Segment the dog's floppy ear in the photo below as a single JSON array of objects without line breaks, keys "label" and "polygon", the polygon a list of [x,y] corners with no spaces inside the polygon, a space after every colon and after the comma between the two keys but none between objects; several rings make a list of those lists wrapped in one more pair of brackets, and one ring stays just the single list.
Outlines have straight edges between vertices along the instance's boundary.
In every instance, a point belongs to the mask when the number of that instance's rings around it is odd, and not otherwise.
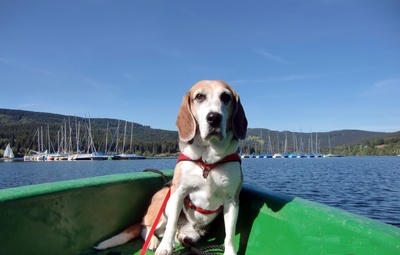
[{"label": "dog's floppy ear", "polygon": [[179,137],[180,140],[186,142],[190,142],[194,138],[196,130],[196,123],[191,111],[190,102],[190,92],[188,92],[183,98],[183,100],[179,110],[176,122],[176,126],[178,127]]},{"label": "dog's floppy ear", "polygon": [[244,110],[241,104],[240,99],[237,93],[233,92],[236,101],[235,104],[235,109],[233,115],[232,122],[232,126],[234,134],[237,138],[242,140],[246,138],[247,128],[248,123],[245,114]]}]

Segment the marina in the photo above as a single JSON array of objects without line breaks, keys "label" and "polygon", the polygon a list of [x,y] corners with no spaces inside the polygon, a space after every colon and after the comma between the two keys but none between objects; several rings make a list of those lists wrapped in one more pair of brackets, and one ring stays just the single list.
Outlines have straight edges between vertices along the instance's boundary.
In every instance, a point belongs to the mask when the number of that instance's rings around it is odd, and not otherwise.
[{"label": "marina", "polygon": [[[109,139],[108,135],[112,132],[108,122],[104,139],[104,152],[99,151],[100,145],[95,146],[94,142],[90,118],[84,120],[83,125],[75,119],[75,130],[71,127],[71,122],[68,118],[68,128],[66,119],[57,132],[57,137],[50,136],[50,125],[47,125],[47,129],[43,130],[43,126],[37,129],[34,135],[33,140],[35,144],[31,142],[31,146],[37,150],[30,149],[27,154],[23,156],[22,161],[59,161],[104,160],[131,160],[144,159],[147,157],[131,153],[133,149],[132,145],[133,139],[133,121],[131,124],[130,136],[129,153],[127,153],[128,145],[126,144],[127,134],[127,122],[126,120],[123,133],[123,138],[120,138],[120,121],[115,129],[113,137]],[[9,143],[6,149],[4,158],[15,158]]]}]

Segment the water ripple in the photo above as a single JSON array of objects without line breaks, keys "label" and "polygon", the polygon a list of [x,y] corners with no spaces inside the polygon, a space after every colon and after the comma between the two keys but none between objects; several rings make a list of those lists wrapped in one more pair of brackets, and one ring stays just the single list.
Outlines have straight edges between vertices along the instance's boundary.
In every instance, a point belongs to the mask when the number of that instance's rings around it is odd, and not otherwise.
[{"label": "water ripple", "polygon": [[[400,227],[400,157],[346,157],[341,158],[289,159],[244,159],[242,164],[244,176],[244,183],[260,189],[276,191],[341,208],[348,211],[395,225]],[[119,173],[139,172],[146,168],[167,169],[173,169],[177,159],[164,159],[162,160],[115,161],[69,162],[28,162],[0,163],[0,189],[19,186],[104,175]]]},{"label": "water ripple", "polygon": [[245,183],[250,183],[256,187],[281,192],[337,207],[361,215],[386,222],[400,227],[400,157],[347,157],[342,158],[300,159],[247,159],[243,161]]}]

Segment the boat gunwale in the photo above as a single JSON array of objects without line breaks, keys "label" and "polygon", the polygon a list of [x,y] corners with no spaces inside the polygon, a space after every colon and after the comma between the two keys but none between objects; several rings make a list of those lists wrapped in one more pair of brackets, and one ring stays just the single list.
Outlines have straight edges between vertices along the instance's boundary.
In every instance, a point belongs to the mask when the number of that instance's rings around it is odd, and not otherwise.
[{"label": "boat gunwale", "polygon": [[[132,173],[114,174],[69,180],[24,186],[0,189],[0,203],[15,200],[29,198],[29,197],[60,193],[66,191],[76,189],[93,187],[107,185],[113,185],[119,183],[126,183],[137,180],[161,177],[159,174],[151,172],[134,172]],[[282,193],[276,192],[266,189],[254,188],[253,186],[244,184],[242,188],[242,193],[249,194],[258,198],[258,200],[269,200],[274,202],[271,204],[266,203],[267,207],[272,211],[276,212],[286,205],[291,203],[303,208],[305,207],[312,208],[319,211],[325,211],[327,214],[332,213],[350,220],[366,222],[382,229],[387,229],[400,234],[400,228],[386,223],[357,214],[335,207],[321,203]],[[174,170],[163,170],[162,172],[166,175],[168,179],[172,179]]]},{"label": "boat gunwale", "polygon": [[[118,183],[124,183],[129,182],[135,180],[146,179],[159,176],[161,175],[155,173],[149,172],[134,172],[132,173],[128,173],[105,175],[92,177],[61,181],[30,185],[17,187],[13,187],[4,189],[0,189],[0,203],[13,200],[21,199],[34,196],[39,196],[48,194],[57,193],[69,190],[99,186],[106,185],[112,185]],[[165,170],[161,171],[167,176],[167,178],[171,179],[173,174],[173,170]]]}]

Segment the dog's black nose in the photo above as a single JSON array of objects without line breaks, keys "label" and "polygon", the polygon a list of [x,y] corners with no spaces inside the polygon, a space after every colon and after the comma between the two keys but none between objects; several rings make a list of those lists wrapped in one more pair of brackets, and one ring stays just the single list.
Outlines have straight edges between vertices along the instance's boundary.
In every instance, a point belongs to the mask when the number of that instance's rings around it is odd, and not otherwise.
[{"label": "dog's black nose", "polygon": [[211,112],[207,114],[206,118],[208,123],[213,127],[218,127],[220,125],[222,118],[221,114],[220,114],[216,112]]}]

